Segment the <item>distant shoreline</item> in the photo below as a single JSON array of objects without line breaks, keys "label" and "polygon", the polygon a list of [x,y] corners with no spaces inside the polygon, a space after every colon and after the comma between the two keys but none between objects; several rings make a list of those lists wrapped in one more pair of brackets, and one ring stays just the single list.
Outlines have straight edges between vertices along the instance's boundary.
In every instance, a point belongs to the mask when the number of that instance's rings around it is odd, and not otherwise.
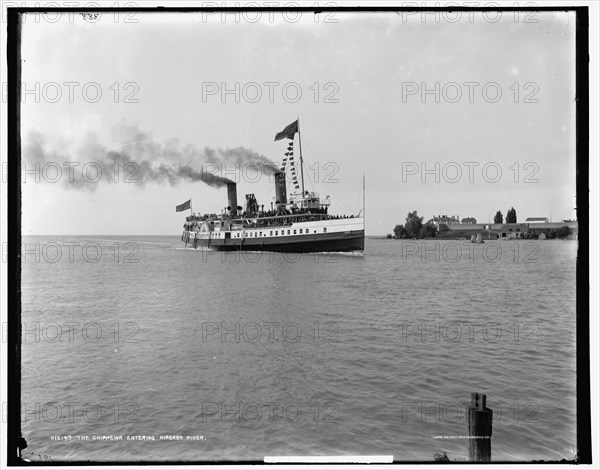
[{"label": "distant shoreline", "polygon": [[[372,240],[379,240],[402,241],[429,240],[444,241],[452,241],[456,240],[461,241],[468,241],[471,239],[464,237],[441,237],[413,238],[406,238],[402,239],[394,238],[393,237],[388,239],[386,236],[366,236],[367,239]],[[498,239],[487,239],[487,238],[483,241],[495,241],[499,240],[512,241],[538,241],[537,239],[514,238],[508,239],[496,238]],[[577,240],[574,238],[570,238],[558,239],[555,240]],[[548,239],[540,240],[541,241],[549,241]]]}]

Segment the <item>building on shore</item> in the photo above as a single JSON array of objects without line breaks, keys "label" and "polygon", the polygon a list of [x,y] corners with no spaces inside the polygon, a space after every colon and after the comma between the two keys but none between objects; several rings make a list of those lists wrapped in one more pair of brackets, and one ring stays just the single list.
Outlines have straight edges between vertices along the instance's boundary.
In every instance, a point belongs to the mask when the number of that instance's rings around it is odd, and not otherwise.
[{"label": "building on shore", "polygon": [[437,215],[439,216],[434,216],[426,222],[429,224],[434,224],[439,230],[440,224],[452,225],[459,224],[461,223],[458,215],[454,216],[454,215],[449,216],[447,215]]},{"label": "building on shore", "polygon": [[552,238],[554,233],[565,227],[569,227],[571,238],[577,238],[578,234],[578,225],[577,221],[565,221],[561,222],[542,222],[507,223],[497,224],[493,223],[481,224],[440,224],[438,227],[438,233],[437,237],[441,239],[470,239],[472,235],[476,235],[480,232],[484,240],[494,240],[501,239],[505,240],[518,239],[541,239]]},{"label": "building on shore", "polygon": [[467,217],[460,219],[458,215],[437,215],[426,222],[434,225],[438,231],[437,238],[444,239],[469,239],[474,235],[481,233],[484,240],[493,240],[502,239],[506,240],[517,239],[544,239],[556,237],[556,232],[568,226],[570,233],[569,238],[577,239],[578,234],[578,224],[576,220],[563,220],[559,222],[552,222],[546,217],[527,217],[524,222],[510,223],[478,223],[474,217]]}]

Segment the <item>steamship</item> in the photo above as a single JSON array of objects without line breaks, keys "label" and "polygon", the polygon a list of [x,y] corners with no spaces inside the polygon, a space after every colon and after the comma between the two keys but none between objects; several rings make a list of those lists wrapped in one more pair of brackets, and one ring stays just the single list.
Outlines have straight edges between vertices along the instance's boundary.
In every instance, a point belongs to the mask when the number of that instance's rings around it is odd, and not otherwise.
[{"label": "steamship", "polygon": [[[236,182],[227,182],[228,207],[219,215],[214,214],[198,215],[192,213],[186,219],[181,239],[188,247],[225,251],[264,251],[298,253],[333,252],[360,252],[364,250],[364,177],[363,181],[363,209],[356,215],[333,215],[329,214],[330,196],[322,200],[318,193],[305,190],[301,144],[299,119],[274,136],[276,141],[288,138],[288,146],[281,166],[274,171],[275,191],[275,206],[271,205],[271,210],[265,211],[264,205],[259,205],[254,194],[246,194],[244,207],[238,206]],[[296,164],[294,160],[294,138],[298,133],[300,180],[296,173]],[[176,211],[192,210],[191,200],[176,207]],[[287,190],[288,172],[295,190],[288,195]]]}]

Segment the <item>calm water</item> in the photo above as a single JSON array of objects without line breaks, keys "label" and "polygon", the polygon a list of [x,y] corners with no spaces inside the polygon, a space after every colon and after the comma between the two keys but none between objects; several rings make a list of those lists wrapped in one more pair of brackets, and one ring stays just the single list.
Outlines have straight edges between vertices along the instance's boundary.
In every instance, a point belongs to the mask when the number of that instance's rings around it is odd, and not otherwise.
[{"label": "calm water", "polygon": [[[457,242],[367,240],[365,255],[290,255],[206,253],[183,248],[178,237],[30,237],[25,239],[31,252],[23,264],[23,323],[29,332],[22,347],[23,432],[28,442],[26,458],[61,460],[262,460],[265,455],[394,455],[395,460],[432,460],[434,452],[446,452],[451,459],[464,460],[467,446],[464,410],[472,392],[486,393],[494,415],[492,454],[493,460],[569,459],[574,458],[576,414],[575,357],[576,241],[504,242],[470,245]],[[164,435],[191,436],[197,440],[158,440]],[[122,436],[122,441],[92,440],[97,436]],[[126,440],[128,436],[153,436],[155,440]],[[72,436],[72,440],[56,440],[54,436]]]}]

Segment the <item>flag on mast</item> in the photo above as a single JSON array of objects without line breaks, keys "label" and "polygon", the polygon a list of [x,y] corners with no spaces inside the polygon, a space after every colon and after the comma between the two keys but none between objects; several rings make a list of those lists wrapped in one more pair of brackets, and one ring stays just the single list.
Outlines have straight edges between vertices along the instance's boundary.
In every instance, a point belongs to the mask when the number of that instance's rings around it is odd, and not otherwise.
[{"label": "flag on mast", "polygon": [[177,206],[176,207],[176,212],[180,212],[191,209],[191,199]]},{"label": "flag on mast", "polygon": [[277,133],[274,140],[276,141],[281,140],[285,138],[293,139],[296,132],[298,132],[298,120],[297,120],[285,127],[281,132]]}]

